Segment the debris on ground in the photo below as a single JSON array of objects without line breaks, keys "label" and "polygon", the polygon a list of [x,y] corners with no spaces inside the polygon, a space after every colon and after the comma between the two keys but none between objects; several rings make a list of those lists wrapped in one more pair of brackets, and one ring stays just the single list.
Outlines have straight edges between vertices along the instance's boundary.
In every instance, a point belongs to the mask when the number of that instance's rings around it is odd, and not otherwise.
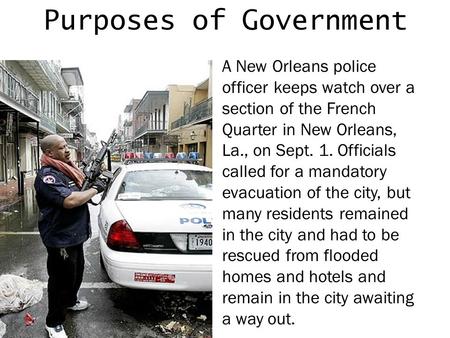
[{"label": "debris on ground", "polygon": [[18,312],[37,303],[42,299],[43,291],[42,283],[36,280],[32,281],[18,276],[6,274],[0,276],[0,314],[3,314],[13,312]]},{"label": "debris on ground", "polygon": [[197,298],[187,295],[185,298],[186,301],[193,302],[197,302]]},{"label": "debris on ground", "polygon": [[178,321],[174,321],[168,320],[169,321],[164,321],[159,324],[159,327],[163,333],[168,334],[172,334],[170,335],[176,334],[191,335],[191,334],[194,330],[191,326],[185,323],[182,323]]},{"label": "debris on ground", "polygon": [[196,318],[199,320],[206,321],[207,317],[208,316],[203,315],[201,315]]},{"label": "debris on ground", "polygon": [[170,330],[174,329],[172,328],[178,323],[174,321],[172,321],[168,323],[165,327],[165,329]]},{"label": "debris on ground", "polygon": [[4,337],[3,336],[6,332],[6,324],[4,323],[0,320],[0,338]]},{"label": "debris on ground", "polygon": [[195,293],[181,294],[183,297],[174,297],[173,293],[166,292],[161,294],[162,301],[154,305],[153,309],[159,313],[162,318],[153,326],[165,336],[173,338],[201,338],[211,336],[211,326],[210,313],[203,311],[210,308],[212,298],[211,293]]},{"label": "debris on ground", "polygon": [[31,314],[27,312],[24,317],[24,321],[26,326],[30,326],[34,324],[36,319]]}]

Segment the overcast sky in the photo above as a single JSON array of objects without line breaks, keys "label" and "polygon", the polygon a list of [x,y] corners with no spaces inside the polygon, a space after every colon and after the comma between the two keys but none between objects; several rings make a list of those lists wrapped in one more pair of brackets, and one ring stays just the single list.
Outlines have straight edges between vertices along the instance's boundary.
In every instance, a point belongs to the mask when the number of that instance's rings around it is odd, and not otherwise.
[{"label": "overcast sky", "polygon": [[209,76],[208,59],[198,59],[193,60],[183,59],[170,60],[158,58],[138,59],[129,58],[125,64],[122,60],[87,59],[65,59],[61,60],[62,67],[79,67],[84,83],[85,121],[89,130],[97,133],[98,140],[106,140],[113,129],[117,126],[118,116],[132,99],[141,99],[147,90],[165,90],[169,84],[175,84],[198,85]]}]

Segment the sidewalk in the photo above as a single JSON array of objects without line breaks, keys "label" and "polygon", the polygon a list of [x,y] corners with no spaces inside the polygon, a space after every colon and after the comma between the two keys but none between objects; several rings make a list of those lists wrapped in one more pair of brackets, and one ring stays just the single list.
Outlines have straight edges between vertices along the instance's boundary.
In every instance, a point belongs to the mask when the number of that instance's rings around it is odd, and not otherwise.
[{"label": "sidewalk", "polygon": [[[0,211],[15,203],[19,202],[23,197],[18,195],[18,185],[16,180],[13,180],[7,183],[9,184],[4,184],[0,183]],[[25,180],[25,190],[33,189],[34,177],[26,177]]]}]

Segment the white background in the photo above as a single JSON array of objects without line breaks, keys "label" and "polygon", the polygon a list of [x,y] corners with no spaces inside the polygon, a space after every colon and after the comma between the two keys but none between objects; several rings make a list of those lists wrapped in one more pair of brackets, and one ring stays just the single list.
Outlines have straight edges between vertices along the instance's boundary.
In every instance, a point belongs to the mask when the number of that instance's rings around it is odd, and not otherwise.
[{"label": "white background", "polygon": [[[204,79],[207,60],[214,60],[214,85],[234,77],[218,72],[224,59],[244,58],[262,62],[274,59],[322,61],[357,59],[375,62],[379,69],[370,80],[416,83],[416,94],[412,96],[399,95],[374,98],[380,110],[379,121],[394,125],[399,136],[395,141],[399,152],[389,176],[389,183],[410,186],[413,190],[413,199],[409,202],[410,220],[401,230],[403,239],[396,245],[383,248],[386,255],[381,265],[389,271],[389,288],[415,292],[416,307],[386,306],[359,307],[315,306],[239,308],[221,306],[220,294],[228,292],[229,286],[220,285],[222,265],[219,252],[233,248],[220,242],[222,228],[231,225],[220,221],[219,211],[215,216],[216,244],[214,295],[214,337],[279,337],[445,337],[450,334],[447,323],[449,298],[448,207],[448,120],[449,66],[447,12],[443,1],[381,1],[373,2],[351,1],[317,1],[306,3],[295,1],[248,1],[239,3],[210,1],[107,1],[17,1],[2,4],[0,12],[1,50],[2,59],[60,59],[77,60],[101,71],[97,76],[84,74],[86,84],[85,95],[107,102],[128,85],[113,79],[120,74],[132,75],[140,82],[144,76],[149,78],[149,85],[117,105],[101,113],[115,121],[117,115],[134,95],[136,99],[147,89],[164,89],[151,87],[152,70],[167,69],[167,82],[158,72],[159,86],[175,82],[198,83]],[[398,11],[406,15],[407,30],[382,32],[371,31],[343,32],[279,30],[252,32],[244,30],[241,24],[241,14],[250,7],[272,14],[353,13],[392,13]],[[173,14],[175,27],[172,31],[108,31],[94,37],[92,30],[78,31],[44,30],[45,8],[58,8],[61,13],[150,14]],[[295,313],[296,326],[263,328],[224,327],[220,325],[222,314],[236,312]],[[226,141],[220,132],[220,125],[228,120],[219,113],[227,98],[220,95],[220,88],[214,86],[214,162],[217,211],[224,206],[218,194],[223,187],[247,185],[243,180],[228,182],[220,177],[220,168],[241,161],[221,158],[221,143]],[[219,30],[196,31],[191,24],[193,16],[201,13],[210,15],[216,7],[226,7],[226,18],[221,20]],[[199,69],[199,77],[183,77],[193,67]],[[285,80],[295,82],[295,75],[286,75]],[[97,85],[89,89],[89,76]],[[100,137],[108,134],[109,126],[106,131],[99,130]],[[257,144],[260,140],[250,138],[249,143]],[[252,97],[238,99],[251,103]],[[344,185],[348,182],[335,181],[335,185]],[[265,78],[270,75],[260,75],[261,81]],[[245,73],[238,76],[245,81]],[[282,182],[286,185],[296,182]]]}]

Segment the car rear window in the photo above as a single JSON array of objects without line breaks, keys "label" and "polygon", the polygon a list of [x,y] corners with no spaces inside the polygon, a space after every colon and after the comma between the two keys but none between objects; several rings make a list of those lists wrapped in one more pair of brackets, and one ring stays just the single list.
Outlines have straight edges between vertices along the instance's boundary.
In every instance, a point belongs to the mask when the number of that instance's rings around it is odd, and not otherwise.
[{"label": "car rear window", "polygon": [[212,199],[212,172],[191,170],[178,170],[174,169],[170,170],[150,170],[129,172],[125,175],[118,192],[117,200],[147,200],[170,199]]}]

